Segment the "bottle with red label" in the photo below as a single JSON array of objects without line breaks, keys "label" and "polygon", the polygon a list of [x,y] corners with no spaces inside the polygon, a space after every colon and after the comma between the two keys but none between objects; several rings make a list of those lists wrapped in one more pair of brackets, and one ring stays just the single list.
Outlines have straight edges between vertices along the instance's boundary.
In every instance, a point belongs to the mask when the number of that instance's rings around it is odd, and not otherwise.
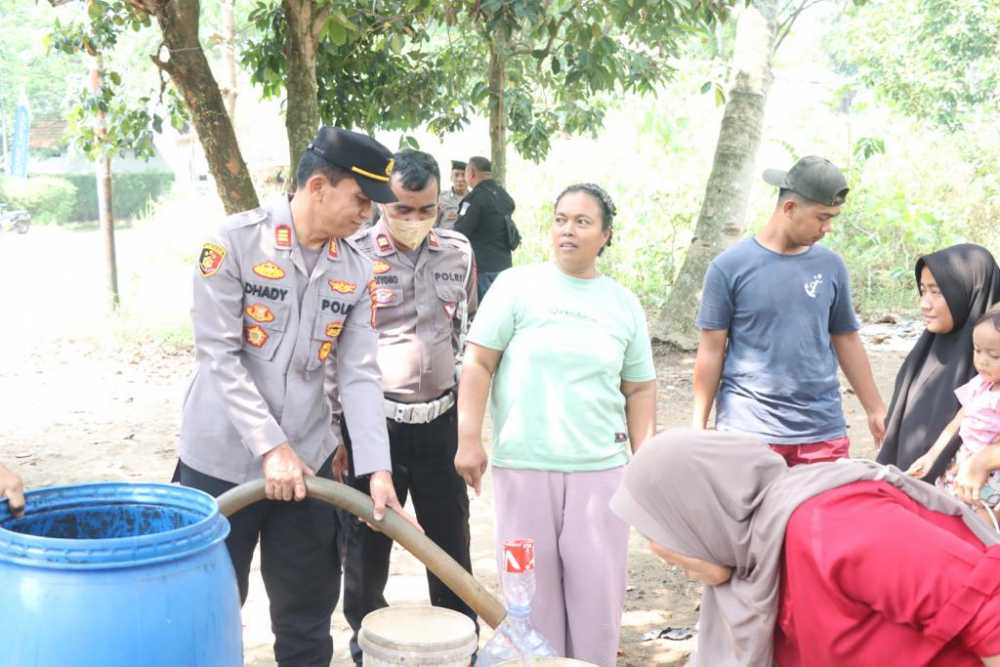
[{"label": "bottle with red label", "polygon": [[532,657],[555,657],[556,653],[546,639],[535,629],[530,620],[531,602],[535,591],[534,548],[533,539],[518,539],[504,542],[504,562],[501,572],[501,583],[507,611],[507,615],[491,639],[480,652],[476,663],[477,667],[491,667],[507,660],[518,659],[530,661]]}]

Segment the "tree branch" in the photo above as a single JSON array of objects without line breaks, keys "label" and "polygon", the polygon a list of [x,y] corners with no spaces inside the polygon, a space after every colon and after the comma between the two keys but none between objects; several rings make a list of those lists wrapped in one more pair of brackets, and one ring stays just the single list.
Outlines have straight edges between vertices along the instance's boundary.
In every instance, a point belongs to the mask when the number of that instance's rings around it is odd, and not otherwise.
[{"label": "tree branch", "polygon": [[[568,17],[568,14],[563,14],[560,18],[556,25],[556,29],[551,33],[545,46],[542,50],[543,54],[540,59],[543,59],[549,55],[550,55],[551,49],[558,35],[561,27]],[[523,55],[532,54],[536,51],[527,46],[522,49],[511,50],[511,55]]]},{"label": "tree branch", "polygon": [[772,58],[780,46],[789,33],[794,23],[801,14],[808,9],[816,5],[826,1],[827,0],[802,0],[801,6],[779,24],[776,32],[777,38],[771,52]]}]

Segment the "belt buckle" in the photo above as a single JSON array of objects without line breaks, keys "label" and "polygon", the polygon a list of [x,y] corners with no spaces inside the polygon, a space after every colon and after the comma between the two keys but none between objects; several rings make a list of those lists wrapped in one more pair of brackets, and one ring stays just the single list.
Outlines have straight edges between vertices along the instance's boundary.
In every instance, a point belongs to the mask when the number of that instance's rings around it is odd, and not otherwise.
[{"label": "belt buckle", "polygon": [[425,403],[412,405],[411,408],[410,423],[428,423],[429,404]]}]

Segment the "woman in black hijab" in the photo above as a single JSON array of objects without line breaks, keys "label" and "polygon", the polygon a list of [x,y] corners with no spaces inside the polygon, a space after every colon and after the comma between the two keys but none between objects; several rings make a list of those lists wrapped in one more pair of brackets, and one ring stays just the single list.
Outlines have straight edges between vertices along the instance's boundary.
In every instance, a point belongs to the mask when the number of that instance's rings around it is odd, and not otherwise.
[{"label": "woman in black hijab", "polygon": [[[897,375],[893,396],[886,420],[886,434],[877,458],[879,463],[895,465],[904,470],[928,450],[960,407],[953,390],[971,379],[976,373],[973,363],[972,332],[975,321],[1000,299],[1000,268],[988,250],[975,244],[959,244],[918,258],[915,272],[926,328],[907,357]],[[933,482],[943,471],[960,446],[957,434],[924,481]]]}]

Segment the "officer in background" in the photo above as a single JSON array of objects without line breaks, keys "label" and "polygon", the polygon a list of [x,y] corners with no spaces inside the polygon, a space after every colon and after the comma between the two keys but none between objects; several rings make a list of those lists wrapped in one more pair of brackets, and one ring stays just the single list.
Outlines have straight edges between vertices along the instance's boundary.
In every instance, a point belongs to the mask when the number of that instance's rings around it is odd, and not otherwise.
[{"label": "officer in background", "polygon": [[436,227],[442,229],[453,229],[458,216],[459,204],[468,191],[465,175],[467,165],[464,161],[451,160],[451,177],[452,189],[441,193],[438,203],[439,207],[439,221]]},{"label": "officer in background", "polygon": [[367,136],[324,126],[301,157],[296,173],[297,191],[292,195],[282,195],[264,207],[230,216],[212,240],[203,246],[195,273],[192,311],[197,367],[183,405],[177,480],[217,496],[242,482],[264,477],[268,499],[233,514],[227,545],[237,576],[241,602],[246,599],[251,558],[258,540],[261,548],[261,573],[269,596],[275,657],[279,667],[328,667],[332,657],[331,617],[338,599],[340,570],[332,558],[337,533],[335,508],[306,497],[305,476],[332,478],[331,457],[341,442],[331,426],[331,401],[339,401],[358,444],[353,455],[359,485],[370,488],[378,521],[388,506],[402,512],[391,481],[391,465],[376,355],[377,335],[372,326],[375,290],[371,263],[345,238],[356,232],[375,202],[395,201],[388,183],[393,164],[389,150]]},{"label": "officer in background", "polygon": [[[411,493],[416,514],[427,536],[471,573],[468,495],[465,484],[452,465],[457,449],[456,385],[458,358],[462,349],[468,318],[477,306],[475,264],[470,243],[457,232],[431,228],[436,221],[440,178],[437,162],[427,153],[410,150],[397,153],[390,183],[397,202],[383,205],[379,222],[353,238],[359,249],[374,261],[376,326],[379,333],[378,360],[383,379],[385,416],[387,420],[396,492],[403,503]],[[383,592],[388,579],[391,539],[356,521],[346,521],[344,614],[353,631],[350,648],[356,665],[362,664],[362,653],[356,638],[365,614],[387,605]],[[436,577],[427,572],[431,604],[462,612],[475,621],[477,615]],[[366,485],[356,475],[361,438],[348,418],[346,442],[351,449],[354,469],[345,481],[363,492]],[[342,448],[335,457],[334,470],[342,469],[347,462]]]},{"label": "officer in background", "polygon": [[512,250],[508,241],[506,217],[514,211],[515,203],[505,189],[492,178],[490,161],[484,157],[474,156],[469,159],[466,169],[466,180],[472,190],[460,202],[459,216],[453,229],[467,237],[473,248],[478,268],[478,297],[481,302],[489,287],[500,272],[512,266]]}]

